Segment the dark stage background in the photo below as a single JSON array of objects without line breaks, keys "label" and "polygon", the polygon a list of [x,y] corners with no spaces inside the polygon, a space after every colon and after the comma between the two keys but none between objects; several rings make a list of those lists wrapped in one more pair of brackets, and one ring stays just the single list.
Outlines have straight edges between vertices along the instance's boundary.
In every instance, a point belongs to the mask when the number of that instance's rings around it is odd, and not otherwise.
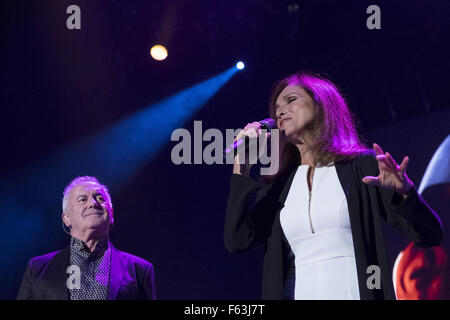
[{"label": "dark stage background", "polygon": [[[358,120],[360,132],[370,146],[375,141],[399,162],[408,154],[411,159],[407,174],[418,186],[434,152],[449,133],[450,113],[450,4],[449,0],[375,1],[277,1],[273,0],[185,1],[113,1],[18,0],[1,2],[1,76],[0,239],[0,299],[14,299],[28,260],[32,257],[63,248],[69,239],[61,227],[61,194],[66,184],[77,175],[93,175],[109,186],[115,210],[115,226],[110,237],[117,248],[150,260],[155,267],[159,299],[258,299],[260,295],[262,248],[240,255],[229,254],[223,246],[223,228],[231,165],[173,165],[170,152],[175,144],[161,128],[167,128],[174,113],[154,113],[140,120],[151,128],[145,134],[160,139],[159,147],[139,142],[148,136],[139,136],[127,144],[101,134],[122,120],[166,98],[223,72],[242,58],[247,68],[235,74],[204,104],[181,118],[181,126],[193,133],[193,120],[202,120],[204,132],[207,128],[242,128],[246,123],[266,118],[271,84],[281,77],[301,69],[327,74],[341,89]],[[368,30],[366,8],[373,3],[381,7],[381,30]],[[68,30],[66,9],[71,3],[81,7],[81,30]],[[387,229],[392,261],[407,242],[394,231]],[[151,45],[162,42],[169,50],[166,61],[156,62],[148,53]],[[120,165],[108,170],[110,150]],[[119,137],[131,134],[132,126],[118,133]],[[131,153],[139,162],[127,161]]]}]

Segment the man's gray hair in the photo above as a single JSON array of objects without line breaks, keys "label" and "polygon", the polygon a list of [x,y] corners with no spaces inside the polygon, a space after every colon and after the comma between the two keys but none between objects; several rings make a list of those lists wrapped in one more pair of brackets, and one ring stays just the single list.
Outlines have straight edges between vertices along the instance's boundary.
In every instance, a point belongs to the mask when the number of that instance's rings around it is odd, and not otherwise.
[{"label": "man's gray hair", "polygon": [[110,203],[112,210],[112,203],[108,188],[104,185],[99,182],[97,178],[89,176],[81,176],[74,179],[68,184],[64,190],[63,195],[63,199],[62,206],[63,212],[67,212],[68,206],[68,198],[71,190],[78,185],[83,184],[93,184],[98,185],[101,189],[105,190],[105,194],[107,198],[106,200]]}]

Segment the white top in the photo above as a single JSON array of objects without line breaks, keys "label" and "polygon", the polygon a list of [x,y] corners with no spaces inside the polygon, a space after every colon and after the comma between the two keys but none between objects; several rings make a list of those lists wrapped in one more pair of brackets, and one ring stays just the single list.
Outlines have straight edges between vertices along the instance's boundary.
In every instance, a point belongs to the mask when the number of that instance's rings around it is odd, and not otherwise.
[{"label": "white top", "polygon": [[280,220],[282,228],[295,256],[295,299],[360,299],[354,250],[347,201],[346,197],[339,180],[334,164],[326,166],[316,167],[314,171],[311,192],[309,190],[307,179],[309,165],[302,165],[298,167],[283,208],[280,213]]}]

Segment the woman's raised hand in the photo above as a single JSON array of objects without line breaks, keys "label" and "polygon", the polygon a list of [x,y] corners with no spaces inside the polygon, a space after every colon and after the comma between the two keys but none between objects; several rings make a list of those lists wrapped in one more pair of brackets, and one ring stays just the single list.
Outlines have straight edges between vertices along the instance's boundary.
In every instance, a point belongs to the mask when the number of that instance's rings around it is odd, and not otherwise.
[{"label": "woman's raised hand", "polygon": [[406,173],[406,169],[409,162],[409,157],[407,156],[404,157],[400,165],[398,165],[389,152],[384,153],[380,147],[375,142],[373,145],[375,151],[379,169],[380,173],[377,177],[369,176],[364,177],[362,181],[367,184],[377,185],[378,186],[384,188],[394,189],[398,193],[405,196],[409,192],[413,186],[412,181],[408,177]]},{"label": "woman's raised hand", "polygon": [[239,159],[243,156],[239,152],[235,157],[233,173],[248,175],[250,170],[251,166],[257,162],[257,160],[262,154],[267,144],[267,141],[270,136],[270,132],[266,132],[264,137],[261,127],[263,126],[258,122],[253,122],[247,124],[240,132],[236,137],[235,141],[241,139],[245,137],[251,139],[264,138],[260,146],[263,148],[258,148],[257,154],[252,154],[248,148],[245,152],[245,159]]}]

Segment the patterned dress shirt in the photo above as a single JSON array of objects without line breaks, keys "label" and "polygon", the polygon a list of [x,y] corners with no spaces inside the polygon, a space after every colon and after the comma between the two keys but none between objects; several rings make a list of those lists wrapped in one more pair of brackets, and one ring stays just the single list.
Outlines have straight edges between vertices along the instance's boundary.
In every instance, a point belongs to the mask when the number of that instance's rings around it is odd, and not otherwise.
[{"label": "patterned dress shirt", "polygon": [[71,300],[105,300],[108,298],[110,279],[111,253],[111,246],[108,237],[102,238],[96,246],[95,250],[91,253],[85,244],[81,240],[71,236],[70,249],[70,265],[78,267],[80,272],[80,284],[79,289],[75,288],[70,288],[69,291]]}]

